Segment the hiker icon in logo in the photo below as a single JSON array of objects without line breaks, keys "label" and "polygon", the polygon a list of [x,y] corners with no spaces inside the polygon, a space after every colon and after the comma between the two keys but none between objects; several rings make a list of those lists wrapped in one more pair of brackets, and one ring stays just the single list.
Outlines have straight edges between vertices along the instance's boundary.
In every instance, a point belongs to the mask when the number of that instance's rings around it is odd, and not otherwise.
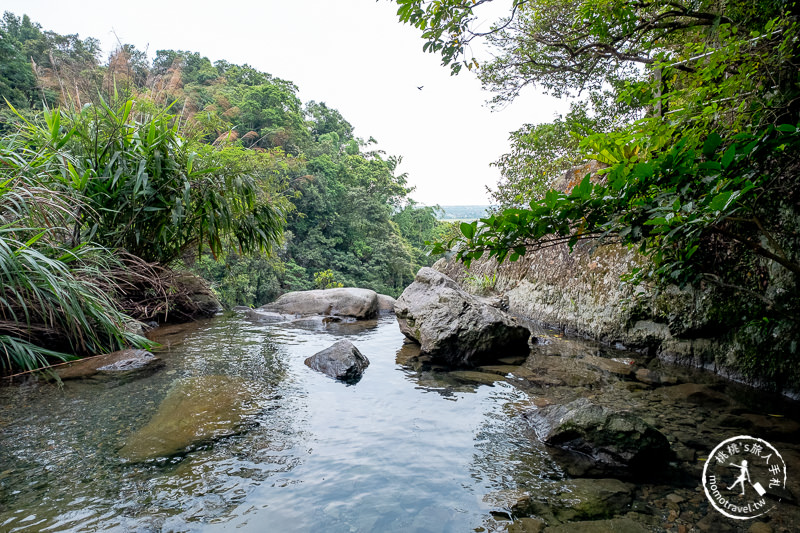
[{"label": "hiker icon in logo", "polygon": [[741,495],[745,495],[745,488],[744,484],[745,480],[751,482],[747,464],[747,460],[742,460],[741,465],[730,463],[730,466],[740,468],[740,473],[733,484],[727,490],[732,490],[737,484],[741,484]]},{"label": "hiker icon in logo", "polygon": [[[725,516],[736,519],[748,519],[763,515],[775,507],[774,500],[780,501],[780,495],[786,486],[786,466],[779,452],[770,444],[762,439],[746,436],[738,436],[723,441],[711,453],[704,467],[702,480],[704,490],[713,507]],[[733,482],[729,485],[723,482],[732,478]],[[732,473],[731,468],[737,469]]]}]

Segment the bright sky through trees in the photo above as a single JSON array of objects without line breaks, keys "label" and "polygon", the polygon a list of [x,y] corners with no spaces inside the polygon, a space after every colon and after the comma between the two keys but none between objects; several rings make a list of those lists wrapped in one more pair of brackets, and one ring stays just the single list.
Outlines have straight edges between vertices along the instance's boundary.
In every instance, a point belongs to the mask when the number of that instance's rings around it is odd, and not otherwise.
[{"label": "bright sky through trees", "polygon": [[[550,121],[556,112],[566,111],[566,104],[530,91],[502,111],[492,113],[484,103],[490,95],[480,90],[480,82],[469,71],[453,78],[435,55],[423,53],[417,30],[397,22],[395,3],[370,0],[244,0],[233,4],[143,0],[131,4],[101,1],[5,0],[1,10],[29,16],[46,30],[100,39],[105,55],[120,41],[146,51],[151,59],[158,49],[190,50],[216,60],[247,64],[298,84],[301,99],[323,101],[340,111],[354,126],[357,137],[374,137],[386,153],[404,156],[400,170],[409,173],[409,183],[417,188],[412,196],[423,204],[489,204],[485,186],[495,186],[500,172],[489,164],[508,150],[508,134],[523,124]],[[476,50],[479,58],[487,55]]]}]

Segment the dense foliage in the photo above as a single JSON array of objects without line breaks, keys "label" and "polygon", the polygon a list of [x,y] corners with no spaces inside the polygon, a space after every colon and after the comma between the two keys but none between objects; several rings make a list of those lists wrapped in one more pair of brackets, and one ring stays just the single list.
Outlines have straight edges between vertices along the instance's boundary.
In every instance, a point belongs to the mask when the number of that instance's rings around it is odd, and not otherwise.
[{"label": "dense foliage", "polygon": [[434,209],[413,205],[405,175],[396,172],[400,160],[373,149],[374,140],[356,138],[352,127],[339,112],[320,102],[301,103],[294,84],[248,66],[210,60],[196,53],[177,50],[158,50],[153,61],[130,45],[122,45],[101,62],[98,41],[46,31],[26,17],[6,13],[0,23],[0,94],[6,99],[0,129],[3,163],[0,169],[0,246],[4,272],[0,326],[2,371],[39,366],[50,358],[105,351],[144,340],[124,332],[130,318],[163,320],[171,310],[173,269],[188,268],[205,277],[225,305],[261,305],[286,291],[352,285],[397,296],[421,265],[434,260],[423,253],[424,242],[441,234]]}]

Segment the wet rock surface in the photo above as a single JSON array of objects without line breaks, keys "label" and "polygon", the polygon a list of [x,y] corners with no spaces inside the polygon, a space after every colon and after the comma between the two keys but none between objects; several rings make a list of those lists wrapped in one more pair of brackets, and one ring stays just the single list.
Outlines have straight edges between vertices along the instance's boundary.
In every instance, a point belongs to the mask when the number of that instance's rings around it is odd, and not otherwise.
[{"label": "wet rock surface", "polygon": [[568,474],[580,476],[652,474],[663,468],[671,457],[670,446],[665,436],[633,413],[622,411],[615,411],[593,403],[584,397],[564,405],[554,405],[531,411],[527,416],[538,437],[547,444],[567,453],[560,458]]},{"label": "wet rock surface", "polygon": [[271,318],[280,319],[280,317],[321,315],[367,319],[375,317],[379,313],[380,303],[376,292],[368,289],[354,288],[332,288],[334,289],[300,291],[287,293],[281,296],[275,301],[252,311],[255,316],[261,316],[267,319]]},{"label": "wet rock surface", "polygon": [[113,375],[130,374],[140,371],[156,370],[162,363],[160,359],[148,351],[139,349],[127,349],[79,360],[57,368],[55,372],[61,380],[79,379],[95,377],[99,374]]},{"label": "wet rock surface", "polygon": [[326,349],[319,352],[308,358],[304,362],[308,367],[336,379],[350,383],[354,383],[361,379],[364,371],[369,365],[369,361],[350,341],[343,339]]},{"label": "wet rock surface", "polygon": [[513,507],[514,514],[518,516],[533,515],[544,519],[548,524],[608,518],[627,511],[632,503],[635,485],[615,479],[592,479],[580,478],[566,482],[561,489],[546,495],[528,496],[519,500]]},{"label": "wet rock surface", "polygon": [[508,356],[527,352],[530,332],[527,328],[517,323],[511,316],[464,291],[453,280],[431,268],[421,268],[415,280],[402,294],[394,307],[400,328],[404,335],[420,344],[422,351],[448,364],[473,366],[483,361],[495,358],[500,354]]}]

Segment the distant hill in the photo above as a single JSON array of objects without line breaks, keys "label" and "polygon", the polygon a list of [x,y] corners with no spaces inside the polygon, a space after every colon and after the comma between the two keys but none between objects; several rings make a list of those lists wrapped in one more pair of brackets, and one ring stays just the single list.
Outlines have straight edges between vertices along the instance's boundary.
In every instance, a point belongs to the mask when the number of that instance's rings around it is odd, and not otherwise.
[{"label": "distant hill", "polygon": [[487,215],[487,210],[494,206],[488,205],[440,205],[441,211],[437,215],[437,219],[445,221],[453,221],[457,220],[464,221],[470,221],[486,217]]}]

